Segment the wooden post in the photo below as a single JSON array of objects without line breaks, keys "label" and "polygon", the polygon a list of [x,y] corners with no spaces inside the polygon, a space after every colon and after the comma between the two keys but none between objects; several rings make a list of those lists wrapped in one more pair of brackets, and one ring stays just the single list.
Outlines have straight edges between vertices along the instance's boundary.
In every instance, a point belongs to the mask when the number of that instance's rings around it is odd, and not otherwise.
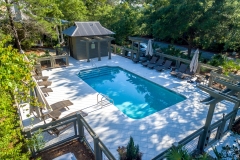
[{"label": "wooden post", "polygon": [[240,106],[240,102],[238,100],[238,103],[235,103],[233,110],[234,112],[235,110],[235,112],[231,119],[230,120],[229,125],[229,129],[231,129],[234,122],[236,118],[239,106]]},{"label": "wooden post", "polygon": [[116,50],[117,46],[115,43],[114,48],[114,52],[116,55]]},{"label": "wooden post", "polygon": [[223,114],[222,122],[220,126],[218,128],[217,133],[215,138],[219,140],[222,136],[223,134],[226,123],[226,121],[225,114]]},{"label": "wooden post", "polygon": [[101,61],[101,57],[100,48],[100,41],[98,41],[98,61]]},{"label": "wooden post", "polygon": [[214,71],[211,71],[208,84],[208,87],[211,87],[213,82],[213,73],[212,72]]},{"label": "wooden post", "polygon": [[89,42],[86,42],[86,46],[87,58],[87,62],[90,62],[89,57],[90,59],[89,52]]},{"label": "wooden post", "polygon": [[106,42],[108,43],[108,54],[110,60],[111,58],[111,52],[110,41]]},{"label": "wooden post", "polygon": [[198,65],[196,73],[200,74],[198,73],[200,73],[201,65],[199,62]]},{"label": "wooden post", "polygon": [[[27,129],[24,129],[25,134],[26,133],[28,139],[31,139],[32,137],[31,132],[31,128],[26,128]],[[32,157],[34,157],[36,153],[35,154],[34,146],[30,146],[30,148],[29,148],[32,154]]]},{"label": "wooden post", "polygon": [[138,54],[140,51],[140,42],[138,42]]},{"label": "wooden post", "polygon": [[78,129],[79,137],[79,141],[82,141],[84,137],[84,129],[82,121],[81,122],[80,112],[77,112],[77,119]]},{"label": "wooden post", "polygon": [[93,137],[94,143],[94,150],[95,160],[102,160],[102,152],[100,148],[98,142],[99,144],[99,138],[100,137],[97,136]]},{"label": "wooden post", "polygon": [[204,151],[204,149],[207,145],[210,138],[211,131],[210,129],[211,123],[215,108],[216,104],[217,103],[211,103],[209,108],[206,120],[204,127],[204,131],[199,138],[197,148],[199,150],[202,152]]}]

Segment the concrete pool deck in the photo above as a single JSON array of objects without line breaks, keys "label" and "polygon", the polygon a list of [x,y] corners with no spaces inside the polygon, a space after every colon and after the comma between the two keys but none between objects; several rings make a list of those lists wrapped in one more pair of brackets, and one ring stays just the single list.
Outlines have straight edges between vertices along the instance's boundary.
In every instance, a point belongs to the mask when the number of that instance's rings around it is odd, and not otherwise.
[{"label": "concrete pool deck", "polygon": [[[100,106],[96,106],[98,93],[94,90],[76,75],[81,69],[92,68],[92,64],[85,61],[79,61],[70,57],[69,60],[70,66],[63,68],[59,68],[46,70],[42,71],[44,76],[49,76],[49,80],[53,82],[51,86],[53,90],[46,98],[49,104],[51,104],[64,99],[70,99],[75,105],[69,106],[70,110],[67,110],[62,113],[62,117],[74,111],[82,110],[89,114],[84,118],[117,159],[118,155],[117,150],[118,146],[126,146],[131,135],[133,137],[135,144],[138,144],[143,155],[143,160],[148,160],[153,158],[165,150],[171,147],[172,143],[177,142],[194,132],[204,125],[206,116],[208,111],[208,106],[198,102],[209,95],[199,89],[193,84],[187,83],[187,81],[178,79],[171,76],[168,70],[161,72],[143,67],[140,63],[136,64],[126,58],[112,54],[112,59],[108,61],[108,57],[102,57],[102,61],[97,61],[97,58],[91,60],[98,66],[118,66],[156,83],[185,96],[187,99],[181,102],[141,119],[131,119],[126,116],[113,105],[101,108]],[[232,109],[233,104],[227,101],[223,101],[218,103],[216,108],[212,123],[222,118],[223,113],[229,113]],[[32,122],[30,119],[34,116],[27,117],[28,111],[23,108],[22,111],[23,123],[25,127],[32,125],[33,126],[44,124],[35,118]],[[61,137],[57,138],[53,136],[48,136],[47,141],[58,141]],[[64,134],[71,134],[73,130],[69,130]]]}]

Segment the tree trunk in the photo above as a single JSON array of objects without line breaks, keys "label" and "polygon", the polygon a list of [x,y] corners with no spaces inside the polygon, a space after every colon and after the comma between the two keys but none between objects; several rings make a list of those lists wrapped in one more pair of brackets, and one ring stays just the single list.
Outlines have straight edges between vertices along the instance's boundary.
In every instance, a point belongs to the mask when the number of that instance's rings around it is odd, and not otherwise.
[{"label": "tree trunk", "polygon": [[191,51],[193,46],[192,47],[193,42],[193,38],[191,37],[189,37],[188,42],[188,54],[187,55],[189,59],[191,55]]},{"label": "tree trunk", "polygon": [[15,45],[16,45],[20,53],[21,53],[22,50],[18,35],[17,31],[15,27],[13,17],[10,6],[10,2],[7,0],[5,0],[6,5],[9,18],[9,22],[12,30],[15,41]]}]

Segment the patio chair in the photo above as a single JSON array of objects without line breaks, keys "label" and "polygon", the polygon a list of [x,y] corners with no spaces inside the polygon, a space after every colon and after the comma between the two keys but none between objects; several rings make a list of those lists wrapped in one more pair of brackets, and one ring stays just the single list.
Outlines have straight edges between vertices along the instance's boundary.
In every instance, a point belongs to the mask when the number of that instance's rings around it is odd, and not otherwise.
[{"label": "patio chair", "polygon": [[139,59],[135,58],[134,58],[131,60],[135,63],[138,63],[139,61]]},{"label": "patio chair", "polygon": [[180,73],[176,75],[178,77],[176,78],[183,79],[189,79],[193,77],[194,76],[194,72],[190,72],[190,69],[188,69],[184,72],[186,73]]},{"label": "patio chair", "polygon": [[[36,107],[30,106],[30,114],[32,114],[36,117],[41,119],[45,119],[45,116],[49,116],[56,117],[60,116],[59,113],[60,112],[52,112],[54,111],[58,111],[64,108],[70,109],[67,107],[73,105],[73,103],[69,100],[63,100],[55,103],[51,105],[49,105],[42,91],[38,85],[37,84],[34,88],[34,90],[32,91],[35,97],[37,97],[39,102],[43,104],[43,107]],[[44,108],[49,110],[48,112],[44,113],[43,114],[43,110]],[[37,83],[35,79],[33,76],[33,79],[36,84]],[[38,115],[34,115],[34,110],[37,114]]]},{"label": "patio chair", "polygon": [[162,66],[164,61],[163,59],[160,59],[156,62],[158,63],[152,64],[148,64],[147,67],[152,69],[157,66]]},{"label": "patio chair", "polygon": [[153,56],[151,60],[149,62],[145,62],[141,64],[146,67],[147,67],[148,64],[155,64],[158,58],[154,56]]},{"label": "patio chair", "polygon": [[158,71],[162,71],[171,67],[172,61],[168,60],[166,60],[166,61],[162,66],[158,66],[154,68]]},{"label": "patio chair", "polygon": [[32,76],[38,81],[40,80],[45,81],[47,81],[49,77],[47,76],[41,76],[36,75]]},{"label": "patio chair", "polygon": [[51,81],[40,81],[36,83],[39,85],[37,86],[44,86],[46,89],[49,85],[50,87],[52,83]]},{"label": "patio chair", "polygon": [[172,76],[176,76],[181,73],[185,73],[188,66],[188,65],[182,63],[179,68],[178,71],[174,71],[176,70],[170,72],[170,73]]},{"label": "patio chair", "polygon": [[49,96],[49,94],[47,93],[52,92],[54,91],[50,88],[43,87],[39,89],[43,90],[42,91],[44,95],[45,94]]}]

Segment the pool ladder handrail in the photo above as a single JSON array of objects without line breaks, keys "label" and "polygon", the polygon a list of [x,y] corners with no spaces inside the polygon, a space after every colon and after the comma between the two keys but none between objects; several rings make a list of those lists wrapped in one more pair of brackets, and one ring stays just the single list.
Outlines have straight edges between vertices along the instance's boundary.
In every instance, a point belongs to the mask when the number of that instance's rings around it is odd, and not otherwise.
[{"label": "pool ladder handrail", "polygon": [[[92,65],[93,68],[97,68],[98,73],[99,75],[100,71],[97,65],[95,65],[97,64],[93,62],[91,58],[90,61]],[[81,73],[81,70],[79,70],[78,75],[82,74]]]},{"label": "pool ladder handrail", "polygon": [[91,58],[90,61],[92,65],[93,68],[97,68],[98,73],[99,75],[100,71],[97,65],[96,66],[96,62],[95,64],[94,62]]},{"label": "pool ladder handrail", "polygon": [[110,98],[106,95],[101,93],[98,93],[97,98],[97,105],[99,102],[99,98],[98,98],[100,94],[102,97],[100,103],[101,101],[101,108],[103,105],[102,106],[103,98],[104,98],[114,105],[114,100]]}]

